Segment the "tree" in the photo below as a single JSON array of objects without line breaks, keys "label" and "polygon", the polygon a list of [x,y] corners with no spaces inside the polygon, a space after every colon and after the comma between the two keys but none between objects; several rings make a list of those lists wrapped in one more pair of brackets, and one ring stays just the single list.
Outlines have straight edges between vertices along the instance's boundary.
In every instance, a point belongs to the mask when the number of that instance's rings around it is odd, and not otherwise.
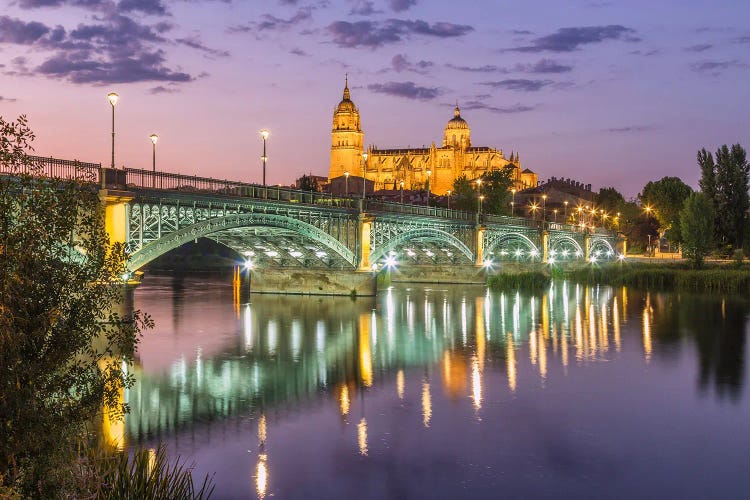
[{"label": "tree", "polygon": [[500,215],[509,215],[511,196],[510,190],[513,184],[513,176],[515,171],[513,167],[507,167],[500,170],[493,170],[482,175],[481,194],[485,196],[483,203],[483,212],[486,213]]},{"label": "tree", "polygon": [[658,181],[650,181],[644,188],[640,196],[642,204],[652,206],[654,210],[653,213],[660,225],[661,232],[673,243],[681,243],[679,216],[685,199],[694,191],[678,177],[665,177]]},{"label": "tree", "polygon": [[476,211],[478,203],[477,194],[472,185],[465,175],[462,175],[454,180],[452,198],[452,206],[459,210],[470,211]]},{"label": "tree", "polygon": [[698,153],[697,158],[701,171],[700,187],[703,193],[711,199],[715,208],[715,232],[718,242],[738,249],[743,246],[747,221],[747,211],[750,206],[750,199],[748,195],[748,181],[750,170],[745,151],[738,143],[730,147],[724,145],[716,151],[715,158],[703,148]]},{"label": "tree", "polygon": [[680,226],[683,245],[683,254],[692,261],[694,267],[701,267],[705,257],[711,249],[713,244],[713,233],[715,216],[713,205],[709,197],[702,193],[693,193],[685,200],[683,208],[680,214]]},{"label": "tree", "polygon": [[298,189],[304,191],[320,192],[320,188],[316,178],[311,175],[303,175],[299,180],[299,184]]},{"label": "tree", "polygon": [[65,467],[73,464],[75,445],[86,437],[86,425],[106,410],[112,418],[120,415],[128,409],[121,401],[121,391],[133,382],[121,367],[132,361],[132,353],[141,329],[152,326],[150,318],[137,312],[124,316],[114,313],[112,306],[120,300],[121,288],[120,277],[125,270],[126,254],[123,244],[110,244],[103,223],[103,211],[95,184],[34,176],[40,170],[28,156],[34,136],[23,116],[13,123],[0,118],[0,168],[13,176],[0,177],[0,487],[18,487],[27,495],[37,497],[61,496],[60,483],[68,476]]},{"label": "tree", "polygon": [[597,196],[597,205],[601,208],[610,213],[622,212],[626,204],[627,203],[622,194],[613,187],[604,187],[606,188],[601,188]]}]

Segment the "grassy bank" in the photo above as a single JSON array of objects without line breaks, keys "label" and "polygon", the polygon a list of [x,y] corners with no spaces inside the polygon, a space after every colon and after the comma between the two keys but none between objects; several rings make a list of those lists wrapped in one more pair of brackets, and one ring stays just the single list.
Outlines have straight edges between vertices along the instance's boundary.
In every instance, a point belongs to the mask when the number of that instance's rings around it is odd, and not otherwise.
[{"label": "grassy bank", "polygon": [[591,284],[606,284],[616,286],[632,286],[642,288],[675,289],[704,292],[721,292],[750,293],[750,268],[746,266],[735,267],[725,266],[718,266],[699,270],[689,269],[683,265],[614,263],[610,265],[592,266],[567,272],[565,278],[575,282]]},{"label": "grassy bank", "polygon": [[514,290],[518,289],[525,290],[541,290],[549,287],[551,282],[551,277],[543,272],[536,271],[513,274],[500,274],[489,276],[487,283],[490,288],[494,290]]}]

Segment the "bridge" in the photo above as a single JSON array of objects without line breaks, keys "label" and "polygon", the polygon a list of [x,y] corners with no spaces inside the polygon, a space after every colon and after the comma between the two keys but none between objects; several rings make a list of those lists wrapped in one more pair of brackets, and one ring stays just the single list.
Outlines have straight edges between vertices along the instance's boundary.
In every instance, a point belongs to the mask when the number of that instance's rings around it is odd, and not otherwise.
[{"label": "bridge", "polygon": [[492,265],[502,270],[504,263],[553,263],[610,259],[615,256],[616,236],[602,229],[583,228],[573,225],[423,206],[347,197],[225,180],[138,169],[110,169],[97,164],[43,157],[30,157],[36,175],[78,180],[98,188],[105,210],[105,222],[111,241],[125,243],[131,253],[128,270],[135,273],[155,259],[188,242],[209,238],[235,251],[241,262],[254,269],[319,270],[327,276],[372,274],[396,262],[401,266],[475,268]]}]

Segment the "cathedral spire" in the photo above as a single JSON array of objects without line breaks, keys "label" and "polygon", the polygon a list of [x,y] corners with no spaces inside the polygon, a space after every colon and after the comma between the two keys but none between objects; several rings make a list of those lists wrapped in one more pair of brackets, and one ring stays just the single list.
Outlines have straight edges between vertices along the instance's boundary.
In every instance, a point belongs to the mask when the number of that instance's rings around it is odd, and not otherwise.
[{"label": "cathedral spire", "polygon": [[460,109],[458,103],[458,101],[456,101],[456,106],[454,110],[454,117],[459,118],[460,116]]},{"label": "cathedral spire", "polygon": [[351,99],[350,92],[348,86],[348,72],[345,77],[345,86],[343,95],[343,99],[345,100],[349,100]]}]

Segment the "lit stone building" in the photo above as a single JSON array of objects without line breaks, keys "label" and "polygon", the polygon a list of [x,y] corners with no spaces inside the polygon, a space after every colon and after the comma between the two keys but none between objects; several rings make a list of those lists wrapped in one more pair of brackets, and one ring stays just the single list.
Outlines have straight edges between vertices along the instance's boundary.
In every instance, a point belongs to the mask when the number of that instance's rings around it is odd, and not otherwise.
[{"label": "lit stone building", "polygon": [[364,144],[364,133],[361,127],[360,114],[351,97],[347,82],[344,89],[343,98],[333,112],[331,159],[328,181],[347,175],[358,177],[364,176],[375,183],[375,189],[401,189],[401,182],[406,190],[426,188],[429,179],[430,192],[441,195],[452,189],[454,180],[464,174],[468,179],[475,179],[490,171],[502,169],[510,164],[514,169],[515,188],[519,190],[537,185],[537,175],[529,169],[522,170],[518,154],[506,159],[501,149],[472,146],[469,125],[460,115],[460,108],[456,106],[453,118],[446,124],[441,147],[433,143],[429,148],[381,149],[371,146],[365,151]]}]

